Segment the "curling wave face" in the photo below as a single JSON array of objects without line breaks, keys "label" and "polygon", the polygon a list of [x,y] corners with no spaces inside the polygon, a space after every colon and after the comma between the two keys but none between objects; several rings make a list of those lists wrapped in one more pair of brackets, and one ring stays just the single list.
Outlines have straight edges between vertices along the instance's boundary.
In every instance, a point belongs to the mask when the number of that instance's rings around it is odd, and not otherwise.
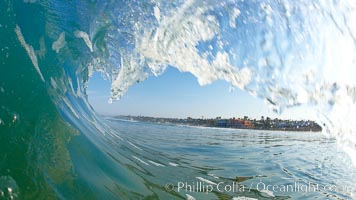
[{"label": "curling wave face", "polygon": [[[137,157],[133,158],[127,151],[119,151],[112,155],[103,154],[111,148],[107,144],[113,140],[130,140],[129,135],[124,139],[107,126],[95,113],[88,103],[85,90],[91,75],[98,71],[111,82],[111,102],[120,98],[133,84],[143,81],[149,76],[162,74],[167,67],[174,67],[181,71],[193,73],[200,85],[209,84],[220,79],[257,97],[266,99],[277,113],[288,107],[306,104],[319,114],[319,121],[324,127],[325,132],[334,137],[356,163],[356,131],[353,121],[356,116],[356,26],[356,4],[352,1],[288,1],[193,1],[116,1],[110,2],[39,0],[12,1],[6,0],[0,3],[2,11],[0,20],[1,44],[0,121],[1,141],[9,141],[0,147],[2,153],[0,161],[0,185],[9,185],[13,188],[23,187],[27,198],[35,198],[38,194],[66,198],[76,192],[64,195],[61,191],[80,184],[90,196],[92,190],[102,194],[104,190],[120,185],[118,194],[138,196],[147,192],[146,185],[133,181],[142,174],[154,172],[139,168],[140,174],[129,169],[133,161],[145,162]],[[102,157],[94,171],[99,172],[89,180],[84,178],[91,170],[85,166],[85,162],[94,162],[97,157]],[[135,152],[141,149],[131,142],[120,147]],[[94,177],[106,184],[89,185],[95,181]],[[26,169],[26,174],[17,173],[17,169]],[[5,194],[16,196],[16,189]],[[114,165],[110,155],[118,161]],[[85,197],[85,192],[80,192],[81,197]],[[110,174],[111,178],[100,176]],[[75,179],[73,174],[82,178]],[[135,188],[135,194],[129,188]],[[118,172],[115,167],[122,169]]]}]

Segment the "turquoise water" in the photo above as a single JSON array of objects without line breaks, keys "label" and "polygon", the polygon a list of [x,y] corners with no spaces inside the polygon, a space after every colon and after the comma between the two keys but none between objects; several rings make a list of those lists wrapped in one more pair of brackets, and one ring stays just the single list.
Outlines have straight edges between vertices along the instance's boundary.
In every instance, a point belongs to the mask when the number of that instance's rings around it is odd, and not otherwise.
[{"label": "turquoise water", "polygon": [[[240,196],[261,199],[309,198],[324,199],[354,199],[354,187],[348,188],[354,180],[355,150],[355,126],[354,122],[356,110],[355,55],[356,16],[353,1],[207,1],[92,1],[26,0],[22,1],[2,0],[0,7],[0,199],[193,199],[244,199]],[[220,79],[257,97],[265,99],[277,113],[291,106],[306,105],[311,106],[311,112],[319,113],[318,119],[326,134],[334,139],[326,139],[321,134],[205,129],[114,121],[98,116],[87,100],[86,88],[92,74],[99,71],[111,84],[111,102],[119,99],[135,83],[144,81],[148,77],[161,75],[167,67],[174,67],[181,71],[193,74],[201,85],[208,84]],[[199,181],[209,187],[217,187],[220,179],[227,183],[236,182],[249,189],[237,193],[214,190],[207,192],[182,191],[182,184]],[[298,184],[328,185],[332,188],[326,191],[319,188],[317,192],[272,192],[258,188],[258,183],[279,187],[298,181]]]}]

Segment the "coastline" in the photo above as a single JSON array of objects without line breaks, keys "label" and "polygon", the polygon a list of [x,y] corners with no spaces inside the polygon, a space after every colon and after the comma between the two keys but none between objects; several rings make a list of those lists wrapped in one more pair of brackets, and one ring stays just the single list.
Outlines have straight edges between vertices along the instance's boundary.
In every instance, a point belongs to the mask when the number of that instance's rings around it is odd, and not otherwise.
[{"label": "coastline", "polygon": [[265,121],[264,119],[260,120],[246,118],[242,119],[238,118],[223,119],[219,118],[211,119],[195,119],[189,117],[185,119],[175,118],[165,118],[155,117],[123,115],[113,116],[111,118],[125,121],[138,122],[147,122],[151,123],[181,126],[203,128],[209,128],[228,129],[235,130],[233,129],[248,130],[278,131],[299,132],[321,132],[322,128],[316,122],[308,120],[288,120],[274,119],[272,120],[268,118]]}]

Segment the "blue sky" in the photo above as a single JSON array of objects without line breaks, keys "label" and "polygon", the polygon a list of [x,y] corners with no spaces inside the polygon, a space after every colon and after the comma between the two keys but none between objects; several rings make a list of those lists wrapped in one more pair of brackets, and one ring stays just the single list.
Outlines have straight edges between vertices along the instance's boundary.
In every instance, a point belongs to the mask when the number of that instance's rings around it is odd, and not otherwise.
[{"label": "blue sky", "polygon": [[248,94],[247,92],[236,89],[232,92],[229,91],[230,85],[224,81],[217,81],[209,85],[204,86],[200,86],[194,76],[188,73],[183,73],[172,67],[168,67],[166,71],[161,75],[157,77],[151,75],[147,80],[132,86],[122,99],[112,104],[108,104],[110,85],[109,81],[103,80],[100,74],[96,73],[90,79],[88,91],[89,101],[99,114],[110,115],[140,115],[158,117],[174,117],[185,118],[189,116],[195,118],[204,116],[210,118],[220,116],[228,118],[233,117],[242,117],[246,115],[255,118],[259,118],[263,115],[264,116],[276,117],[288,119],[309,119],[314,117],[304,110],[299,108],[286,111],[280,116],[270,110],[265,102]]}]

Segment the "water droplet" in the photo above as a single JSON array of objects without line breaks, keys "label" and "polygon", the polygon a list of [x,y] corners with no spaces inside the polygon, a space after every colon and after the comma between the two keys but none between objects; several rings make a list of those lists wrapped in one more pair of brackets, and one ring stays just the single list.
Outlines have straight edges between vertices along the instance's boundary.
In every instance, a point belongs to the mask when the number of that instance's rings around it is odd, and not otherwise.
[{"label": "water droplet", "polygon": [[8,176],[3,176],[1,177],[0,178],[0,198],[3,199],[17,199],[19,196],[19,190],[17,185],[15,181],[12,177]]},{"label": "water droplet", "polygon": [[18,121],[19,119],[19,115],[15,113],[14,112],[12,119],[12,123],[14,123]]}]

